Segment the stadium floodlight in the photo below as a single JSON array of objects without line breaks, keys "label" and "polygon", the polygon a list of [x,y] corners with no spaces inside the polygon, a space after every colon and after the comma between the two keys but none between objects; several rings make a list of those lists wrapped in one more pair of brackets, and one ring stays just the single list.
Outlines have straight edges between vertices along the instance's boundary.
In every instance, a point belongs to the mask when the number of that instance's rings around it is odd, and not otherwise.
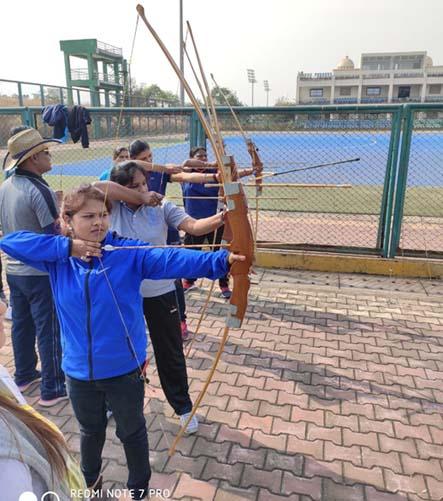
[{"label": "stadium floodlight", "polygon": [[264,85],[264,89],[266,93],[267,97],[266,98],[266,106],[269,106],[269,93],[271,89],[270,89],[268,80],[265,80],[263,81]]},{"label": "stadium floodlight", "polygon": [[255,70],[251,69],[247,69],[248,81],[250,84],[251,82],[251,106],[255,105],[254,104],[254,85],[257,81],[255,77]]}]

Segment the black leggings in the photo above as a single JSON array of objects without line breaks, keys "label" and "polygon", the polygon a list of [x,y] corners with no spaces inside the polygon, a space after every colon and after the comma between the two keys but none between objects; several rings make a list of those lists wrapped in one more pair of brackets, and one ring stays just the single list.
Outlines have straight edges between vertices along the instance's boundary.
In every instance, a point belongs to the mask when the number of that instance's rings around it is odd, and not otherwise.
[{"label": "black leggings", "polygon": [[183,351],[183,346],[176,293],[175,290],[162,295],[151,298],[143,298],[143,309],[154,351],[160,382],[165,395],[169,403],[178,416],[191,411],[192,407],[189,391],[185,359]]}]

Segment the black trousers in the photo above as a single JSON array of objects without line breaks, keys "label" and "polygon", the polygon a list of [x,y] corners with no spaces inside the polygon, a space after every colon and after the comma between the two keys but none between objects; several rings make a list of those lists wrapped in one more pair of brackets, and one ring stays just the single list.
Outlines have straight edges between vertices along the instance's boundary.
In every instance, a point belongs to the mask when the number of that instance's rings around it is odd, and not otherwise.
[{"label": "black trousers", "polygon": [[[207,239],[208,244],[212,245],[213,243],[220,244],[221,242],[224,229],[224,225],[216,230],[215,243],[214,240],[214,232],[209,233],[204,235],[198,236],[191,235],[187,233],[185,234],[184,241],[185,245],[202,245]],[[227,274],[226,276],[219,278],[219,284],[221,288],[229,285],[229,280]],[[196,278],[185,278],[190,282],[195,282]],[[215,251],[219,250],[219,247],[214,247],[213,250]],[[199,250],[198,247],[193,250]]]},{"label": "black trousers", "polygon": [[187,375],[180,324],[176,292],[175,290],[160,296],[143,299],[143,310],[148,327],[156,362],[161,385],[167,400],[178,416],[192,411],[192,402],[190,398]]},{"label": "black trousers", "polygon": [[129,471],[127,485],[128,489],[134,489],[133,499],[141,499],[147,496],[151,471],[149,460],[149,449],[145,418],[143,412],[145,384],[140,377],[140,371],[136,370],[128,374],[106,379],[85,381],[67,377],[69,395],[75,415],[80,427],[80,438],[81,468],[88,486],[93,485],[99,476],[102,465],[102,451],[105,443],[107,422],[106,415],[106,406],[109,402],[112,409],[116,424],[116,434],[124,446],[127,466]]},{"label": "black trousers", "polygon": [[177,298],[179,309],[179,313],[180,319],[181,321],[185,321],[187,317],[186,312],[186,307],[184,291],[181,278],[180,279],[175,280],[175,282]]}]

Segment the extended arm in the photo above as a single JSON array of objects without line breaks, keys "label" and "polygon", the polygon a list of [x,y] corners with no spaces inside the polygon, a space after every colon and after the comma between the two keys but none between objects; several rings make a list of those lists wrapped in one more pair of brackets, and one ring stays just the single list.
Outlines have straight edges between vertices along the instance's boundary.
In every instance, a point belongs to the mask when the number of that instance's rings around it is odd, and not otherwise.
[{"label": "extended arm", "polygon": [[142,262],[142,277],[152,279],[174,278],[179,278],[188,274],[191,269],[194,277],[204,277],[214,280],[225,275],[228,271],[229,267],[228,259],[230,254],[225,250],[221,250],[216,252],[205,252],[176,248],[171,248],[167,249],[145,249],[141,250]]},{"label": "extended arm", "polygon": [[215,183],[219,183],[219,175],[215,173],[189,173],[184,172],[180,173],[171,175],[170,178],[172,182],[180,182],[197,183],[201,184],[214,182]]},{"label": "extended arm", "polygon": [[238,177],[240,178],[252,175],[254,172],[254,168],[250,167],[252,168],[247,168],[238,170]]},{"label": "extended arm", "polygon": [[9,255],[24,263],[43,271],[49,271],[49,264],[58,261],[62,261],[67,259],[71,256],[76,257],[82,257],[85,261],[89,261],[93,257],[99,257],[102,255],[100,242],[95,242],[76,239],[73,240],[65,236],[57,235],[40,234],[27,231],[21,231],[9,234],[0,241],[0,249]]},{"label": "extended arm", "polygon": [[205,170],[206,169],[216,169],[217,167],[217,163],[215,162],[211,162],[203,161],[195,158],[191,158],[186,160],[182,163],[182,166],[186,168],[197,169]]},{"label": "extended arm", "polygon": [[162,173],[171,174],[182,172],[183,168],[181,165],[171,164],[164,164],[166,165],[157,164],[140,160],[133,160],[134,162],[146,171],[158,172]]},{"label": "extended arm", "polygon": [[189,234],[197,236],[204,235],[210,233],[218,228],[223,225],[224,219],[224,212],[219,212],[213,216],[205,218],[199,219],[195,219],[191,217],[186,218],[178,227],[178,229],[186,232]]},{"label": "extended arm", "polygon": [[48,263],[69,258],[70,252],[70,239],[64,236],[41,234],[25,231],[10,233],[0,241],[0,249],[12,257],[24,263],[43,271],[48,271]]},{"label": "extended arm", "polygon": [[163,196],[154,192],[150,192],[142,193],[128,188],[112,181],[99,181],[94,183],[94,186],[104,192],[112,200],[122,201],[130,204],[139,205],[144,205],[157,206],[163,198]]}]

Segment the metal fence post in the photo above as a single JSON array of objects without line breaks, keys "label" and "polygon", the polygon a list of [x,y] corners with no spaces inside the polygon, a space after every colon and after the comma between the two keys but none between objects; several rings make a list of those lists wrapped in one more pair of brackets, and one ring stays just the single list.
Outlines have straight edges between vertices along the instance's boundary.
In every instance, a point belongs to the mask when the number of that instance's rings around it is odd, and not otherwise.
[{"label": "metal fence post", "polygon": [[18,82],[17,84],[18,94],[18,98],[19,106],[23,106],[24,105],[23,100],[22,86],[21,82]]},{"label": "metal fence post", "polygon": [[24,107],[21,112],[22,124],[26,126],[33,127],[34,127],[33,118],[33,116],[31,111],[28,107]]},{"label": "metal fence post", "polygon": [[198,146],[205,146],[206,142],[206,136],[197,114],[194,110],[190,117],[190,135],[189,139],[190,143],[190,148]]},{"label": "metal fence post", "polygon": [[414,117],[414,113],[409,105],[405,105],[404,109],[403,130],[401,140],[401,146],[397,180],[396,184],[394,210],[392,226],[392,234],[389,249],[388,257],[395,257],[399,244],[400,240],[402,223],[407,183],[409,159],[410,154]]},{"label": "metal fence post", "polygon": [[45,106],[45,100],[44,89],[43,85],[40,85],[40,89],[41,105],[44,106]]},{"label": "metal fence post", "polygon": [[377,248],[380,249],[382,257],[387,257],[389,253],[389,244],[391,232],[392,210],[395,191],[395,181],[397,170],[399,149],[400,145],[401,130],[403,107],[396,111],[393,115],[390,140],[383,191],[381,203],[379,224],[377,242]]}]

